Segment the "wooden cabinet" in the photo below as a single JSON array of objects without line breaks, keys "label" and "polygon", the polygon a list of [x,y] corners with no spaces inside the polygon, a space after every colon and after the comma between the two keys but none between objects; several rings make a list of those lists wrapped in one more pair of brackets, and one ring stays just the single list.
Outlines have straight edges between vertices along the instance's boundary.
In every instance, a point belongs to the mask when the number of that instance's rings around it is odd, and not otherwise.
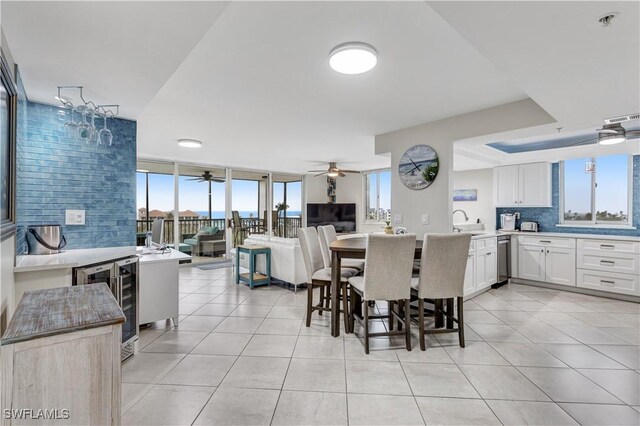
[{"label": "wooden cabinet", "polygon": [[[31,291],[24,295],[1,341],[2,391],[1,402],[3,414],[0,418],[0,425],[24,424],[95,425],[120,425],[121,383],[121,352],[122,326],[125,316],[105,283]],[[4,415],[7,409],[33,410],[25,419]],[[36,420],[29,416],[39,415],[42,410],[47,417]]]},{"label": "wooden cabinet", "polygon": [[575,286],[576,270],[576,252],[573,247],[575,243],[574,239],[558,238],[534,237],[528,237],[521,236],[519,239],[518,262],[518,270],[519,278],[536,281]]},{"label": "wooden cabinet", "polygon": [[494,168],[494,199],[496,207],[552,207],[551,164],[547,162],[533,163],[509,166],[503,166]]}]

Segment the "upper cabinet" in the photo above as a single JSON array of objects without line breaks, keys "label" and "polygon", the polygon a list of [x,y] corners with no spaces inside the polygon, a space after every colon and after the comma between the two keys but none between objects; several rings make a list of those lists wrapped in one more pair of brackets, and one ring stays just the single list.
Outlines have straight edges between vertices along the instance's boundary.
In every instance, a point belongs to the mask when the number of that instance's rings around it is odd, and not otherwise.
[{"label": "upper cabinet", "polygon": [[552,207],[551,164],[546,162],[507,166],[503,166],[494,168],[494,185],[495,207]]}]

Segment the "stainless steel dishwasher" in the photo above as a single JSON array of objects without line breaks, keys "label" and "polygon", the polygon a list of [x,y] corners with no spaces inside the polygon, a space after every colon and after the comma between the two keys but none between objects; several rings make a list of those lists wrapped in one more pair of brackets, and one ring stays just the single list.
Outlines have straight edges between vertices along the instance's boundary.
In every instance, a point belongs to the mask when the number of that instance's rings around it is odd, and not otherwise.
[{"label": "stainless steel dishwasher", "polygon": [[511,235],[499,235],[497,238],[498,249],[497,247],[498,260],[497,258],[498,265],[497,270],[497,282],[491,288],[496,288],[508,282],[511,275],[511,246]]}]

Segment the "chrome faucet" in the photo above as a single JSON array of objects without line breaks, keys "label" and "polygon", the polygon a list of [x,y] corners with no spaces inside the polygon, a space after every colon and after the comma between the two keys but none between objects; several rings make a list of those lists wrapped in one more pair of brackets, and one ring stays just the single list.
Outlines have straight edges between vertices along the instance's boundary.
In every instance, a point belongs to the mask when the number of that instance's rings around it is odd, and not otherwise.
[{"label": "chrome faucet", "polygon": [[[469,218],[465,211],[461,209],[457,209],[452,212],[452,216],[455,215],[456,212],[462,212],[464,216],[465,221],[466,223],[469,219]],[[458,233],[462,231],[462,229],[457,227],[453,226],[453,232],[458,232]]]}]

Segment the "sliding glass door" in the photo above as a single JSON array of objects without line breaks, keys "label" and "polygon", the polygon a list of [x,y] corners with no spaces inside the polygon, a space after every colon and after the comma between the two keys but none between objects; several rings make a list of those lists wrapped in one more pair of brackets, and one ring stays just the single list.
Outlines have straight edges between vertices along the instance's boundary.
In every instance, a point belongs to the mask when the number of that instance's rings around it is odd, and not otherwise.
[{"label": "sliding glass door", "polygon": [[191,253],[194,263],[217,261],[227,258],[226,253],[225,188],[225,169],[193,166],[179,165],[178,186],[179,216],[181,251]]},{"label": "sliding glass door", "polygon": [[288,238],[297,238],[297,228],[302,227],[302,177],[298,175],[273,174],[273,188],[272,190],[274,223],[273,228],[273,235]]}]

